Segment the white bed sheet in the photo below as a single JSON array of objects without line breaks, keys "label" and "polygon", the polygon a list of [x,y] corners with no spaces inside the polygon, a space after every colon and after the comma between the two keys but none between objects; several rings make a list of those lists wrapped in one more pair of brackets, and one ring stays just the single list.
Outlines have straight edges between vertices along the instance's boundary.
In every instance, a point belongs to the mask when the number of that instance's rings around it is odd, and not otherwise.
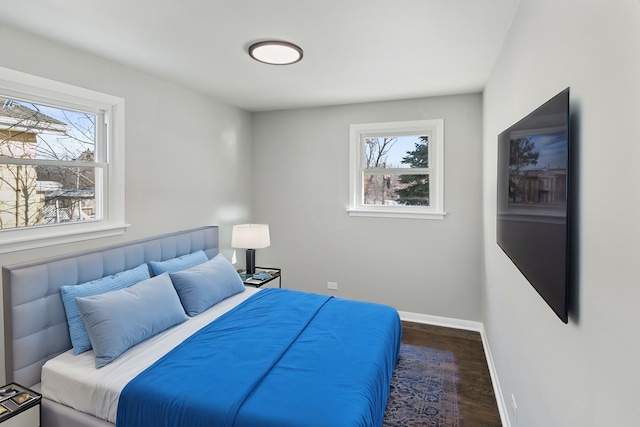
[{"label": "white bed sheet", "polygon": [[46,362],[42,369],[41,390],[43,397],[92,415],[115,424],[119,396],[126,384],[137,375],[192,334],[245,300],[260,289],[247,287],[245,291],[222,301],[203,313],[194,317],[179,325],[153,337],[133,347],[109,364],[99,369],[95,368],[95,353],[91,350],[76,356],[70,350]]}]

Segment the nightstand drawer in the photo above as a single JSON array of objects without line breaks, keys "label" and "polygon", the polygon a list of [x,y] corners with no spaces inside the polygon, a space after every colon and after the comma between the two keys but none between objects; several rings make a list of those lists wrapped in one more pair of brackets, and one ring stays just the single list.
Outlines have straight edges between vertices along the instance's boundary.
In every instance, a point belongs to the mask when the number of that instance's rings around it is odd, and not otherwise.
[{"label": "nightstand drawer", "polygon": [[40,405],[39,403],[26,410],[4,421],[0,422],[2,427],[40,427]]}]

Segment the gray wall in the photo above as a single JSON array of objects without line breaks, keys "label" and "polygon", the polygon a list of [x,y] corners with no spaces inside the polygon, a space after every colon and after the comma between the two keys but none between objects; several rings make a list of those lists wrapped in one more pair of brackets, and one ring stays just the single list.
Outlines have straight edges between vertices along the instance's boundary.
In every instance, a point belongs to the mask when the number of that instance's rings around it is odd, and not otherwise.
[{"label": "gray wall", "polygon": [[[484,93],[483,203],[484,279],[482,305],[484,322],[506,402],[515,394],[518,407],[518,427],[617,426],[638,425],[637,401],[640,379],[639,360],[640,290],[637,274],[640,207],[637,166],[640,155],[638,140],[638,123],[640,116],[640,3],[636,0],[594,1],[572,0],[521,0],[519,9]],[[579,213],[578,286],[574,310],[568,325],[562,324],[495,243],[497,134],[567,86],[571,87],[579,168],[577,209]]]},{"label": "gray wall", "polygon": [[[391,304],[399,310],[478,321],[480,316],[481,155],[481,106],[481,94],[466,95],[283,111],[253,113],[253,221],[269,223],[273,245],[257,252],[257,263],[283,267],[283,285],[290,288]],[[445,125],[445,209],[448,214],[443,221],[433,220],[349,217],[347,213],[349,186],[349,124],[364,123],[443,118]],[[327,281],[336,281],[339,287],[338,291],[327,291]]]},{"label": "gray wall", "polygon": [[[246,160],[251,154],[251,114],[222,104],[198,94],[85,53],[3,26],[0,30],[0,38],[5,46],[15,46],[0,57],[0,66],[119,96],[125,98],[126,122],[125,148],[126,164],[126,178],[125,219],[131,226],[123,236],[26,251],[2,254],[0,264],[7,265],[106,245],[209,224],[219,224],[221,228],[221,248],[226,255],[231,255],[230,244],[231,224],[248,221],[249,215],[249,189],[251,170],[244,166]],[[0,358],[5,358],[3,349]]]}]

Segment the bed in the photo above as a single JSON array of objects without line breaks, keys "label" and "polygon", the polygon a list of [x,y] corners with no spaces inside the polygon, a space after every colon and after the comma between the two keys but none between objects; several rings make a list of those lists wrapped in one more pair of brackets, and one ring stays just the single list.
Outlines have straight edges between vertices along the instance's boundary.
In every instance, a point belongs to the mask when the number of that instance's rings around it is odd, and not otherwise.
[{"label": "bed", "polygon": [[[391,307],[281,289],[244,289],[149,337],[97,368],[101,346],[75,356],[60,289],[119,274],[153,262],[166,262],[201,251],[207,256],[206,266],[218,259],[218,228],[212,225],[85,253],[3,268],[6,379],[42,392],[42,427],[163,425],[294,426],[366,426],[381,425],[392,373],[399,351],[401,328],[397,312]],[[90,297],[76,299],[79,304],[101,304],[106,300]],[[161,283],[163,274],[143,282]],[[98,333],[89,328],[92,340]]]}]

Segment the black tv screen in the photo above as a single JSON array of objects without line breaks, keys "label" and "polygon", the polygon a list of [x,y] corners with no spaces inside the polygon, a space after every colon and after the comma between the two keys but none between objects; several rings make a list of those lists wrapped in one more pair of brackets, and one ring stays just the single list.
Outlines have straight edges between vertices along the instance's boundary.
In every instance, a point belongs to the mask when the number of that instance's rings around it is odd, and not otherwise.
[{"label": "black tv screen", "polygon": [[569,123],[570,118],[569,103],[569,87],[506,130],[498,136],[497,230],[497,243],[541,296],[564,323],[568,323],[569,267],[570,146]]}]

